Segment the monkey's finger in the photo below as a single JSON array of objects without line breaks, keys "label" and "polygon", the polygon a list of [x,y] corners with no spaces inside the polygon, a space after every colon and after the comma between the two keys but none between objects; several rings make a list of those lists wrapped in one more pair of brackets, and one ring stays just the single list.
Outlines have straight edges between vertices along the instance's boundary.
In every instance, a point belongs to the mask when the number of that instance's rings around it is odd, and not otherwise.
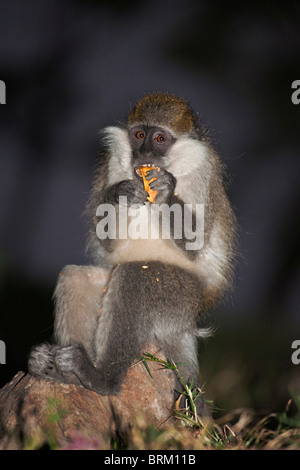
[{"label": "monkey's finger", "polygon": [[161,179],[157,179],[149,184],[150,189],[153,190],[158,190],[171,189],[172,187],[172,185],[170,181],[169,180]]},{"label": "monkey's finger", "polygon": [[157,178],[161,176],[163,170],[153,168],[155,169],[151,169],[146,173],[145,178],[148,182],[149,181],[153,178]]}]

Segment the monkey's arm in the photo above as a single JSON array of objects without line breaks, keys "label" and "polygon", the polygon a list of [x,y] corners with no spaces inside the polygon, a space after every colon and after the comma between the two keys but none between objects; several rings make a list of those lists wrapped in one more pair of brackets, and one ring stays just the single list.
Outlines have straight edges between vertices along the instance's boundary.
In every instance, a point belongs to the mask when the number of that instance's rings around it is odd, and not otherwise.
[{"label": "monkey's arm", "polygon": [[[150,189],[158,191],[155,201],[155,203],[166,204],[170,207],[178,205],[181,210],[181,216],[179,221],[177,217],[174,217],[174,212],[170,211],[170,234],[175,244],[180,248],[187,253],[189,257],[193,259],[197,254],[197,250],[186,250],[187,243],[195,242],[196,236],[195,231],[203,228],[198,225],[202,223],[197,219],[197,215],[190,207],[186,206],[182,199],[176,194],[176,177],[166,170],[162,169],[158,170],[154,169],[147,173],[146,179],[150,180],[153,178],[157,178],[150,183]],[[162,212],[162,217],[164,217],[163,210]]]},{"label": "monkey's arm", "polygon": [[184,203],[176,194],[172,194],[170,206],[174,204],[178,204],[181,208],[181,222],[178,228],[178,220],[174,216],[173,212],[171,212],[170,217],[170,233],[174,242],[181,250],[185,251],[186,255],[191,259],[194,259],[198,254],[198,249],[187,249],[188,245],[195,243],[200,235],[203,229],[203,224],[204,220],[197,215],[191,208],[184,204]]}]

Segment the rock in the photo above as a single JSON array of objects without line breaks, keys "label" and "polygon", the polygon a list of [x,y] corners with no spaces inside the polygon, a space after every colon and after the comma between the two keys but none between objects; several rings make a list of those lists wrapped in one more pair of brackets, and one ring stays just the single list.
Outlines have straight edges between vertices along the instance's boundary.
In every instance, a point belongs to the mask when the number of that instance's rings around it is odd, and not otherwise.
[{"label": "rock", "polygon": [[122,434],[137,418],[141,414],[148,423],[157,427],[163,427],[170,416],[174,401],[175,376],[173,371],[163,368],[161,364],[147,361],[148,366],[151,372],[152,378],[142,362],[136,363],[129,369],[123,384],[120,395],[110,396],[102,396],[83,387],[69,384],[62,384],[46,380],[38,380],[29,374],[18,372],[0,391],[0,449],[40,448],[45,445],[55,448],[102,448],[106,445],[104,436]]}]

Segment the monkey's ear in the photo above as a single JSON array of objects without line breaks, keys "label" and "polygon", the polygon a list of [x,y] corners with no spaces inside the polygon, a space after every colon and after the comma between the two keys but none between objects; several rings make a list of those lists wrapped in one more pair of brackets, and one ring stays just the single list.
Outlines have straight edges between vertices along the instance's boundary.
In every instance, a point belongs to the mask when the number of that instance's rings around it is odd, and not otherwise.
[{"label": "monkey's ear", "polygon": [[199,128],[194,128],[190,131],[189,136],[194,139],[201,140],[201,132]]},{"label": "monkey's ear", "polygon": [[198,127],[195,127],[190,131],[189,136],[194,139],[201,141],[205,141],[210,140],[209,137],[208,132],[205,128],[201,126],[196,126]]}]

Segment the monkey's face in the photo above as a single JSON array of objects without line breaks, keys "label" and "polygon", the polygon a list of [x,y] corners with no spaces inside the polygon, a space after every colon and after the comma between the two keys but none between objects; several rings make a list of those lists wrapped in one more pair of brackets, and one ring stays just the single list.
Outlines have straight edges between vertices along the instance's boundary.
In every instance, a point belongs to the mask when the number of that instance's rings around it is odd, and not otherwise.
[{"label": "monkey's face", "polygon": [[129,136],[132,152],[134,172],[141,166],[158,167],[165,169],[168,163],[167,153],[176,140],[171,133],[167,129],[160,127],[155,127],[142,125],[138,125],[129,129]]}]

